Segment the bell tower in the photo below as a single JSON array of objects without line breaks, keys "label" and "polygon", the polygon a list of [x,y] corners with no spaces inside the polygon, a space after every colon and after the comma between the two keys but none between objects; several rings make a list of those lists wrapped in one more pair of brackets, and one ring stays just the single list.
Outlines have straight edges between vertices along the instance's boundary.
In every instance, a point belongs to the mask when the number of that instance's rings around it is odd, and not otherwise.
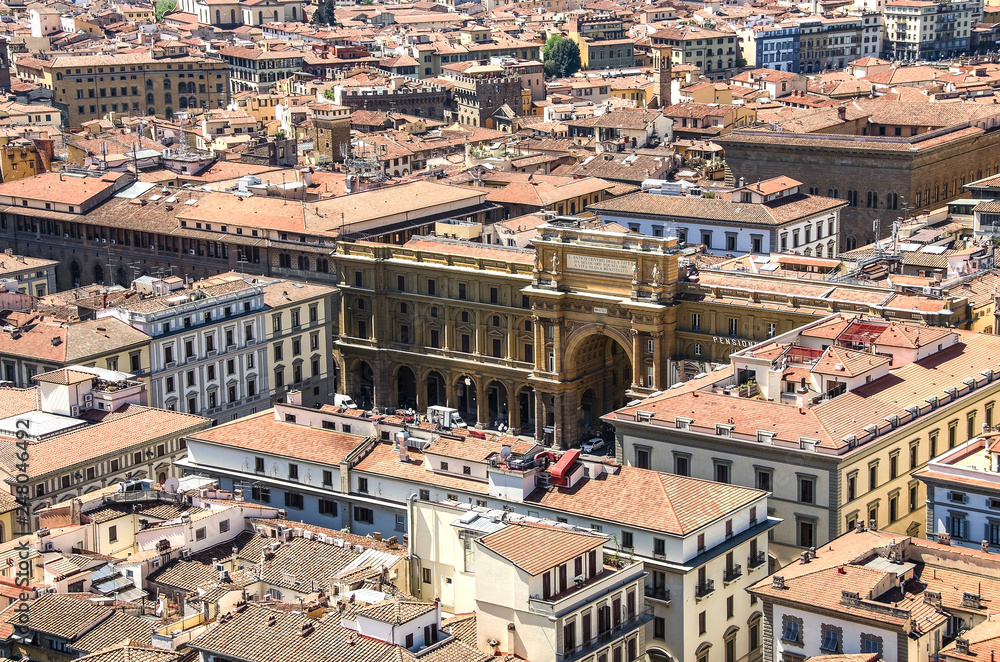
[{"label": "bell tower", "polygon": [[672,105],[671,92],[672,65],[671,60],[671,48],[669,46],[653,51],[654,85],[654,93],[660,109],[664,109]]}]

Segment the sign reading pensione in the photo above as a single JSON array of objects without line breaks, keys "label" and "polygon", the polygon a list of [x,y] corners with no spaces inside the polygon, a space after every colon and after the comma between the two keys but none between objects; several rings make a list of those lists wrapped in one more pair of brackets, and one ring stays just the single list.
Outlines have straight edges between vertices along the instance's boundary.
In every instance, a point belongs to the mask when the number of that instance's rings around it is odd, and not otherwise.
[{"label": "sign reading pensione", "polygon": [[633,273],[634,263],[626,260],[615,259],[582,255],[574,254],[569,254],[567,258],[567,269],[584,271],[607,274],[629,276]]}]

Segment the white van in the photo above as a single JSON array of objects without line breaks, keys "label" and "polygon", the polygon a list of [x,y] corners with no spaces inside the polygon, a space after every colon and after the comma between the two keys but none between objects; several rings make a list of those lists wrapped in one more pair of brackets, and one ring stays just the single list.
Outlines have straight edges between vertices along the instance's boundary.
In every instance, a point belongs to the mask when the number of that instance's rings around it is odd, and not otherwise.
[{"label": "white van", "polygon": [[462,418],[457,409],[440,406],[431,406],[427,408],[426,416],[429,421],[433,423],[439,423],[443,429],[464,428],[468,428],[467,424]]},{"label": "white van", "polygon": [[335,394],[333,402],[334,406],[340,406],[344,407],[348,409],[357,409],[359,408],[350,396],[342,394]]}]

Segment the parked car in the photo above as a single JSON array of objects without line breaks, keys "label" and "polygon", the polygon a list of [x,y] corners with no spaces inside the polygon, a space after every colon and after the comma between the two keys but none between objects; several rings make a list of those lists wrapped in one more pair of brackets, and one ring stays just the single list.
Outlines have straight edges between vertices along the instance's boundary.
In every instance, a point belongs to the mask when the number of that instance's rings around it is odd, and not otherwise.
[{"label": "parked car", "polygon": [[585,453],[595,453],[604,449],[605,445],[604,440],[599,437],[594,437],[583,443],[582,450]]}]

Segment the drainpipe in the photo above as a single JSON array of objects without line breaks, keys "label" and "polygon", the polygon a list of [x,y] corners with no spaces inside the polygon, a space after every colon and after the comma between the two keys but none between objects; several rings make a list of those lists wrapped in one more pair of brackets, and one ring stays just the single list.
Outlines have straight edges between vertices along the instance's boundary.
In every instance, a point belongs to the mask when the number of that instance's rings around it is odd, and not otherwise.
[{"label": "drainpipe", "polygon": [[414,502],[418,497],[418,493],[411,493],[407,498],[407,550],[409,561],[409,575],[410,590],[411,594],[420,597],[421,588],[419,560],[414,555],[414,528],[413,514],[414,510],[413,506]]}]

